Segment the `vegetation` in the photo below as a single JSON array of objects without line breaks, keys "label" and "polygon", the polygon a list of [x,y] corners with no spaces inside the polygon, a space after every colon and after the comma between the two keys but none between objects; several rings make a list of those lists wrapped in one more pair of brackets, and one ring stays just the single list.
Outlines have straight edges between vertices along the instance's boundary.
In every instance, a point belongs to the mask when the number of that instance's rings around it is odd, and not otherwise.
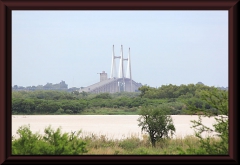
[{"label": "vegetation", "polygon": [[[15,155],[96,155],[161,155],[178,155],[185,154],[194,155],[196,154],[193,149],[199,149],[202,147],[200,142],[198,138],[193,136],[187,136],[183,138],[170,138],[156,142],[155,147],[152,147],[150,139],[148,135],[144,135],[140,138],[133,136],[123,139],[110,139],[103,135],[97,135],[93,134],[83,135],[80,130],[77,134],[73,133],[61,133],[61,129],[53,130],[50,126],[45,129],[45,134],[41,135],[37,133],[32,133],[29,126],[21,126],[17,131],[20,136],[19,138],[13,138],[12,143],[12,154]],[[218,143],[219,139],[214,138],[210,138],[212,143]],[[206,155],[209,153],[203,153]]]},{"label": "vegetation", "polygon": [[[184,150],[180,149],[181,154],[190,154],[188,153],[195,154],[222,154],[227,155],[228,153],[228,137],[229,133],[228,116],[228,97],[227,92],[221,90],[213,89],[213,90],[206,92],[208,91],[202,91],[201,94],[201,98],[204,100],[215,109],[218,116],[215,117],[216,122],[217,123],[213,125],[214,129],[212,129],[206,126],[202,122],[200,114],[197,122],[196,120],[192,121],[193,124],[192,128],[196,129],[195,130],[195,136],[199,139],[199,143],[200,145],[198,148],[194,147],[189,147],[188,149]],[[212,113],[203,109],[200,109],[192,105],[189,105],[191,106],[187,106],[194,111],[202,111],[205,117],[207,116],[209,117],[213,115]],[[212,132],[216,133],[216,137],[212,137],[208,136],[209,137],[205,138],[201,135],[204,133],[214,133]],[[216,141],[212,139],[214,139],[219,139]]]},{"label": "vegetation", "polygon": [[14,85],[12,88],[12,90],[18,91],[22,91],[26,90],[29,91],[44,90],[54,90],[67,91],[68,89],[68,85],[64,82],[66,81],[62,81],[58,84],[56,84],[48,83],[44,85],[32,86],[23,87],[23,86]]},{"label": "vegetation", "polygon": [[[196,129],[195,130],[195,135],[199,140],[200,144],[200,148],[192,150],[193,149],[188,149],[187,152],[182,151],[182,153],[194,153],[221,154],[228,154],[228,143],[229,145],[228,136],[228,132],[229,128],[228,121],[228,93],[224,91],[215,89],[212,90],[207,92],[206,91],[202,91],[202,93],[201,98],[206,101],[216,110],[217,117],[215,117],[216,122],[217,123],[213,125],[214,129],[212,129],[206,126],[202,122],[201,117],[200,115],[198,121],[192,121],[193,125],[192,128]],[[205,138],[203,138],[202,134],[205,133],[214,133],[212,132],[216,133],[216,138],[220,140],[216,141],[212,141],[213,138],[209,137]],[[208,116],[209,117],[213,115],[207,111],[201,110],[204,112],[204,116]],[[193,106],[188,106],[192,109],[200,111],[199,110],[199,109]]]},{"label": "vegetation", "polygon": [[169,132],[171,137],[175,131],[175,127],[174,127],[172,119],[170,115],[166,115],[168,114],[168,110],[167,107],[161,106],[156,107],[152,106],[145,106],[147,107],[142,107],[140,111],[140,115],[141,115],[138,120],[139,122],[138,126],[142,127],[142,131],[146,131],[149,135],[151,142],[151,143],[154,148],[156,146],[156,142],[162,139],[170,137],[169,136]]},{"label": "vegetation", "polygon": [[[89,94],[85,92],[80,93],[76,91],[71,92],[57,91],[12,91],[12,114],[104,114],[108,115],[115,114],[129,114],[142,115],[139,119],[139,126],[149,134],[140,139],[135,137],[119,140],[114,140],[108,139],[103,135],[99,137],[95,135],[89,136],[81,136],[81,132],[68,134],[68,133],[62,134],[60,128],[55,131],[50,127],[45,129],[45,135],[34,134],[30,131],[30,127],[22,126],[17,132],[20,138],[12,140],[12,153],[15,155],[21,154],[26,155],[37,155],[42,154],[53,155],[72,154],[70,155],[89,154],[162,154],[166,155],[173,154],[186,154],[191,155],[202,154],[210,155],[228,154],[228,92],[214,87],[209,87],[202,84],[193,84],[177,86],[171,84],[169,85],[164,85],[158,88],[153,88],[145,85],[139,88],[140,93],[120,93],[110,94],[106,93],[98,94]],[[215,116],[216,123],[213,130],[203,124],[200,115],[198,121],[192,121],[193,125],[192,128],[195,129],[195,136],[191,136],[181,139],[173,139],[167,134],[175,132],[175,128],[169,115],[180,115],[182,114],[199,114],[205,116]],[[202,133],[206,132],[217,132],[216,137],[210,136],[203,138]]]},{"label": "vegetation", "polygon": [[140,93],[132,93],[124,92],[111,94],[107,93],[95,94],[91,94],[84,92],[79,93],[78,91],[69,92],[63,91],[46,90],[26,91],[12,91],[12,114],[74,114],[127,114],[138,115],[142,106],[150,106],[148,105],[156,106],[163,105],[169,108],[169,115],[175,115],[198,114],[199,112],[191,110],[186,106],[193,105],[198,108],[203,109],[212,113],[216,115],[216,109],[206,101],[200,98],[201,91],[209,91],[217,88],[213,87],[209,87],[202,84],[196,84],[182,85],[178,86],[170,84],[171,85],[164,85],[158,88],[153,88],[145,85],[139,88]]},{"label": "vegetation", "polygon": [[66,133],[62,134],[60,128],[59,128],[55,131],[49,126],[44,130],[45,134],[45,135],[42,136],[38,134],[37,133],[33,134],[30,129],[30,126],[22,126],[17,130],[17,134],[20,136],[17,140],[13,138],[12,143],[12,154],[15,155],[77,155],[82,154],[87,152],[86,147],[86,142],[79,138],[79,136],[81,132],[79,131],[75,136],[75,133],[70,134]]}]

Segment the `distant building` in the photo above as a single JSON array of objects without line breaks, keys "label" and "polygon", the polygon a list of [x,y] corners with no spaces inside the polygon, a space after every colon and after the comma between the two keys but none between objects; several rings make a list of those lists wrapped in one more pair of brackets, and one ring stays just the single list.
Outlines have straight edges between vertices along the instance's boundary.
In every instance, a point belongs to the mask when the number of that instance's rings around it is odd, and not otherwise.
[{"label": "distant building", "polygon": [[[127,59],[125,59],[123,58],[123,54],[122,45],[121,48],[121,56],[115,56],[114,51],[114,47],[113,45],[113,49],[112,62],[110,78],[107,77],[107,73],[104,72],[106,71],[101,71],[103,72],[98,74],[100,74],[100,82],[94,84],[84,88],[80,88],[79,92],[83,92],[96,93],[113,93],[126,91],[127,92],[135,92],[139,90],[137,89],[143,85],[140,83],[138,83],[133,80],[132,79],[131,67],[130,52],[130,47],[129,50],[129,55]],[[116,71],[115,59],[116,59],[118,58],[120,59],[119,64],[118,76],[116,74],[117,69]],[[125,72],[123,63],[124,61],[128,61],[126,75],[125,77]]]},{"label": "distant building", "polygon": [[102,71],[102,73],[100,73],[100,82],[106,80],[107,80],[107,73],[104,72],[106,71]]}]

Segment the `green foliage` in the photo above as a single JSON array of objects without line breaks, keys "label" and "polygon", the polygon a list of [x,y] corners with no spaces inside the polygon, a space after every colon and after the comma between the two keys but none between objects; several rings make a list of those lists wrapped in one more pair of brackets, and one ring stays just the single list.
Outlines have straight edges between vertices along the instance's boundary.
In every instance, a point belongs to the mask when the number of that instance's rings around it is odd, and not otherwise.
[{"label": "green foliage", "polygon": [[[60,128],[54,131],[50,126],[45,129],[45,134],[40,136],[38,133],[33,134],[30,130],[30,126],[23,126],[18,129],[20,137],[17,139],[13,137],[12,144],[12,155],[55,155],[55,152],[61,155],[91,155],[95,154],[102,155],[106,154],[115,155],[194,155],[198,154],[203,155],[209,155],[201,146],[201,144],[198,138],[194,136],[187,136],[183,138],[176,138],[162,139],[157,142],[155,147],[151,147],[151,142],[147,135],[143,135],[142,140],[135,136],[132,136],[122,140],[108,138],[104,135],[87,134],[86,136],[79,132],[72,132],[68,134],[65,133],[61,134]],[[214,138],[210,138],[211,143],[217,143],[221,140]],[[85,143],[81,145],[82,141]],[[63,148],[63,143],[65,145]]]},{"label": "green foliage", "polygon": [[[206,91],[202,91],[200,96],[202,100],[206,101],[209,105],[215,108],[217,113],[215,114],[212,113],[208,111],[193,106],[189,107],[195,111],[202,111],[204,115],[202,116],[206,116],[210,117],[214,115],[218,115],[214,117],[216,121],[216,124],[213,124],[214,129],[208,128],[210,127],[205,126],[201,119],[201,118],[200,114],[198,121],[194,120],[193,122],[192,120],[193,126],[191,127],[195,129],[195,135],[200,141],[200,149],[194,151],[190,148],[191,152],[196,154],[204,152],[204,153],[211,154],[228,154],[228,135],[229,135],[228,131],[229,127],[228,122],[228,95],[227,91],[225,91],[217,89],[212,89],[214,90]],[[221,140],[217,141],[212,141],[212,138],[209,137],[205,138],[201,135],[204,133],[216,133],[216,136]]]},{"label": "green foliage", "polygon": [[206,86],[202,84],[195,84],[197,85],[192,84],[176,86],[177,85],[168,84],[170,85],[162,85],[161,87],[157,88],[150,87],[146,85],[143,86],[139,88],[140,93],[141,92],[140,96],[146,98],[154,99],[175,98],[185,98],[198,97],[198,91],[205,90],[209,90],[215,87],[212,87]]},{"label": "green foliage", "polygon": [[60,108],[56,111],[55,115],[56,114],[59,114],[57,115],[62,114],[64,113],[64,109]]},{"label": "green foliage", "polygon": [[154,88],[151,87],[146,85],[142,85],[144,86],[141,86],[138,90],[141,92],[140,97],[144,97],[148,91],[149,91]]},{"label": "green foliage", "polygon": [[110,94],[111,93],[102,93],[98,94],[95,98],[109,99],[111,99],[112,98]]},{"label": "green foliage", "polygon": [[[168,106],[169,110],[169,115],[190,114],[196,114],[200,113],[191,109],[191,105],[200,109],[205,110],[214,114],[219,113],[216,108],[211,105],[205,100],[201,100],[201,91],[208,91],[214,89],[214,87],[209,87],[202,84],[196,84],[182,85],[178,86],[170,84],[171,85],[162,85],[161,87],[157,88],[150,87],[145,85],[138,89],[141,92],[121,92],[112,94],[108,93],[93,94],[84,92],[79,93],[78,91],[69,92],[63,91],[44,90],[28,91],[12,91],[12,114],[67,114],[87,114],[87,112],[93,113],[92,109],[94,109],[97,114],[102,114],[97,110],[102,108],[111,109],[118,109],[118,113],[114,112],[108,112],[114,114],[126,114],[126,109],[130,110],[131,108],[137,109],[142,106],[157,106],[161,105]],[[138,110],[131,114],[138,115]]]},{"label": "green foliage", "polygon": [[123,97],[134,98],[138,97],[140,94],[140,92],[115,92],[117,93],[113,93],[111,94],[112,98],[118,98]]},{"label": "green foliage", "polygon": [[29,124],[28,126],[21,126],[17,131],[17,133],[20,137],[17,139],[13,139],[12,144],[12,154],[15,155],[77,155],[82,154],[87,152],[86,147],[86,142],[80,139],[80,135],[81,131],[77,132],[75,136],[75,132],[70,134],[66,133],[62,134],[60,128],[59,128],[55,131],[49,126],[43,131],[45,132],[44,136],[40,136],[38,133],[33,134],[30,129],[30,128]]},{"label": "green foliage", "polygon": [[85,98],[88,96],[88,93],[83,91],[83,92],[80,93],[84,99]]},{"label": "green foliage", "polygon": [[33,134],[30,130],[30,126],[22,126],[17,130],[17,134],[21,137],[18,139],[13,141],[12,144],[12,154],[16,155],[23,154],[21,155],[26,155],[37,154],[37,153],[39,150],[39,144],[45,147],[45,145],[40,144],[39,141],[41,137],[37,134]]},{"label": "green foliage", "polygon": [[[169,110],[168,109],[167,107],[163,106],[157,106],[159,107],[151,106],[145,106],[141,108],[140,113],[141,116],[138,118],[139,124],[137,125],[141,127],[142,131],[146,131],[149,134],[152,145],[154,148],[157,141],[163,138],[168,138],[173,135],[175,131],[175,126],[174,128],[173,122],[171,116],[167,115]],[[170,132],[170,136],[169,135]]]},{"label": "green foliage", "polygon": [[128,138],[121,141],[119,145],[121,147],[126,150],[130,150],[129,151],[134,149],[137,148],[140,142],[141,141],[137,138],[131,137],[133,138]]},{"label": "green foliage", "polygon": [[[88,153],[85,154],[89,155],[98,154],[103,155],[107,154],[114,155],[166,155],[193,155],[197,152],[202,155],[209,155],[201,149],[200,144],[200,143],[197,137],[193,136],[187,136],[183,138],[175,138],[161,139],[160,141],[156,142],[156,146],[152,148],[150,140],[148,137],[148,135],[144,135],[142,139],[137,138],[139,137],[133,136],[123,139],[109,139],[104,136],[105,135],[100,135],[98,136],[94,134],[89,134],[91,135],[84,136],[84,140],[87,141],[87,145]],[[217,142],[220,140],[216,139],[211,139],[211,141]],[[182,150],[182,153],[179,151]]]},{"label": "green foliage", "polygon": [[139,147],[141,148],[138,148],[135,150],[136,154],[141,155],[148,155],[149,154],[149,150],[148,149],[144,147]]},{"label": "green foliage", "polygon": [[134,115],[138,114],[139,111],[138,108],[126,108],[122,107],[124,108],[99,108],[95,109],[95,108],[86,110],[80,114],[84,115]]}]

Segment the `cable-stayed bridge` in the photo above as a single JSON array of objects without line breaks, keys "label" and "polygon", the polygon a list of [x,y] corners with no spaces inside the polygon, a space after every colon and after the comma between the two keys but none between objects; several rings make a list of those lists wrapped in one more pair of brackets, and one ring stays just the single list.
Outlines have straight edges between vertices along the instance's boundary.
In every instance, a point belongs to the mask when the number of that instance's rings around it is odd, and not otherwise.
[{"label": "cable-stayed bridge", "polygon": [[[100,82],[98,82],[94,84],[84,88],[81,88],[79,92],[83,92],[98,93],[113,93],[126,91],[127,92],[135,92],[139,90],[137,89],[143,85],[140,83],[135,82],[132,78],[131,68],[130,51],[130,47],[129,49],[129,53],[128,58],[124,59],[123,56],[123,47],[121,44],[121,55],[119,56],[115,56],[114,48],[114,44],[113,46],[112,63],[111,67],[111,71],[110,78],[108,78],[107,73],[104,72],[106,71],[101,71],[103,72],[98,74],[100,74]],[[119,59],[119,66],[118,73],[117,75],[116,64],[116,60]],[[127,69],[125,73],[124,65],[124,61],[128,61],[127,68]]]}]

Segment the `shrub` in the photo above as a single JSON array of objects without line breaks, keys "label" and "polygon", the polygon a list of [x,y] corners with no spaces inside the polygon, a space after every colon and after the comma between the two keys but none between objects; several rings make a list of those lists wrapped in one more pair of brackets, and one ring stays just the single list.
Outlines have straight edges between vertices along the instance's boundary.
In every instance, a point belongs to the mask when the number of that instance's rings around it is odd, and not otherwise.
[{"label": "shrub", "polygon": [[63,114],[64,113],[64,109],[60,108],[54,113],[57,114]]},{"label": "shrub", "polygon": [[[220,116],[215,116],[216,124],[213,124],[214,129],[212,129],[206,126],[202,123],[201,117],[199,114],[199,118],[198,121],[195,120],[191,122],[193,123],[192,129],[193,127],[195,131],[195,135],[199,140],[200,144],[200,148],[194,148],[189,146],[189,149],[185,152],[193,154],[221,154],[225,155],[228,154],[228,134],[229,136],[228,129],[229,128],[228,121],[228,95],[227,91],[225,91],[217,89],[211,89],[213,90],[206,91],[202,91],[200,96],[203,101],[205,101],[216,110],[217,113],[213,114],[211,111],[199,109],[199,107],[190,105],[189,107],[191,111],[195,111],[202,112],[203,116],[206,116],[211,117],[211,116],[220,114]],[[202,135],[202,133],[217,133],[217,140],[209,136],[205,139]],[[185,154],[184,150],[180,149],[179,148],[180,154]]]},{"label": "shrub", "polygon": [[29,124],[28,126],[22,126],[17,130],[17,134],[21,137],[17,139],[13,139],[12,144],[12,154],[15,155],[77,155],[82,154],[87,152],[86,147],[86,142],[85,142],[79,138],[81,131],[80,132],[79,130],[75,136],[75,132],[70,134],[66,133],[62,134],[60,128],[59,128],[55,131],[49,126],[44,130],[45,134],[44,136],[40,136],[38,133],[33,134],[30,129],[30,128]]},{"label": "shrub", "polygon": [[129,138],[122,140],[119,145],[121,147],[124,149],[129,150],[134,150],[132,149],[137,148],[140,142],[139,139],[135,138],[127,139]]}]

